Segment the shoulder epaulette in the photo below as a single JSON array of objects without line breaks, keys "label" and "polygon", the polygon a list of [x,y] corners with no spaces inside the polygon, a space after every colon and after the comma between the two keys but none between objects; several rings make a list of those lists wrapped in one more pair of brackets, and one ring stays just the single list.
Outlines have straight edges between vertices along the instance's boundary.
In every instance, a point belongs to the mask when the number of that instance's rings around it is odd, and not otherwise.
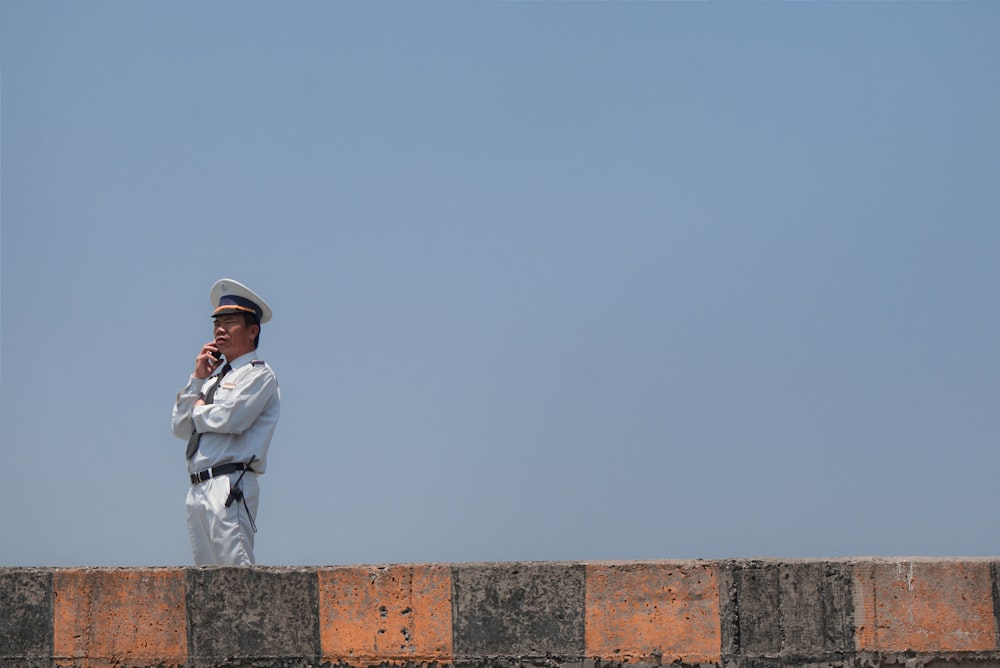
[{"label": "shoulder epaulette", "polygon": [[265,365],[267,363],[263,360],[252,360],[251,364],[254,366]]}]

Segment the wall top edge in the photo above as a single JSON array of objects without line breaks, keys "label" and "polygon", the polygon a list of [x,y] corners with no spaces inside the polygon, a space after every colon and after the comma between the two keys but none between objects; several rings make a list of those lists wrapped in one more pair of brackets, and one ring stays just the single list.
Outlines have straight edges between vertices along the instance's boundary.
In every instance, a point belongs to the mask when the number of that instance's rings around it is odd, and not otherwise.
[{"label": "wall top edge", "polygon": [[399,568],[458,568],[577,567],[581,566],[610,567],[641,567],[645,566],[698,567],[718,566],[723,567],[768,565],[841,564],[850,565],[871,564],[930,563],[989,563],[1000,562],[1000,556],[950,557],[906,556],[869,556],[863,557],[801,558],[759,557],[715,559],[668,559],[622,560],[468,562],[387,563],[381,564],[340,564],[297,566],[260,565],[249,567],[215,566],[0,566],[0,572],[149,572],[172,571],[205,571],[235,569],[243,569],[272,572],[311,572],[328,570],[359,569],[381,570]]}]

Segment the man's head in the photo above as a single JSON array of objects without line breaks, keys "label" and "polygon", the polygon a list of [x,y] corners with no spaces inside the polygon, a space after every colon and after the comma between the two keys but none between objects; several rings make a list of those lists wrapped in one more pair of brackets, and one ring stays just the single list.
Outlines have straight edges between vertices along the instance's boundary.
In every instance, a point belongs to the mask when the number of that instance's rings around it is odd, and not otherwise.
[{"label": "man's head", "polygon": [[215,342],[218,349],[230,360],[256,349],[259,344],[260,325],[270,320],[272,313],[266,302],[247,287],[231,279],[220,279],[212,288],[210,298],[215,309],[213,314]]},{"label": "man's head", "polygon": [[225,355],[227,359],[232,360],[256,349],[259,343],[260,326],[256,321],[256,317],[243,313],[230,313],[218,315],[214,317],[213,331],[215,344],[219,351]]}]

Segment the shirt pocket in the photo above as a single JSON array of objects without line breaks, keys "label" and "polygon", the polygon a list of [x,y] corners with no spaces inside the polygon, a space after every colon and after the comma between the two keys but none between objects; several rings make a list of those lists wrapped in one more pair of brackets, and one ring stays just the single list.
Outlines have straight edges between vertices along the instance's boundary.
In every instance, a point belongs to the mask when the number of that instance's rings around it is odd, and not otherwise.
[{"label": "shirt pocket", "polygon": [[236,394],[236,384],[228,379],[224,379],[219,384],[215,392],[213,399],[213,404],[223,404]]}]

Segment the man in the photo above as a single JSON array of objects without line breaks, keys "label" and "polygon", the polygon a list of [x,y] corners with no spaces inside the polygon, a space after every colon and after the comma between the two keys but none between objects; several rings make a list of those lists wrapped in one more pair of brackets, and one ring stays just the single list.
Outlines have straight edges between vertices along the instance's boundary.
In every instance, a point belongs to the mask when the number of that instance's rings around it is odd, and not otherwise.
[{"label": "man", "polygon": [[172,430],[175,436],[188,441],[186,457],[192,485],[186,499],[187,522],[196,565],[251,565],[255,563],[253,548],[259,493],[257,477],[266,471],[267,453],[280,413],[280,392],[274,372],[256,356],[261,326],[271,319],[271,310],[261,298],[244,285],[231,279],[221,279],[211,289],[210,298],[214,308],[214,339],[203,346],[196,358],[194,371],[187,385],[178,393],[172,414]]}]

